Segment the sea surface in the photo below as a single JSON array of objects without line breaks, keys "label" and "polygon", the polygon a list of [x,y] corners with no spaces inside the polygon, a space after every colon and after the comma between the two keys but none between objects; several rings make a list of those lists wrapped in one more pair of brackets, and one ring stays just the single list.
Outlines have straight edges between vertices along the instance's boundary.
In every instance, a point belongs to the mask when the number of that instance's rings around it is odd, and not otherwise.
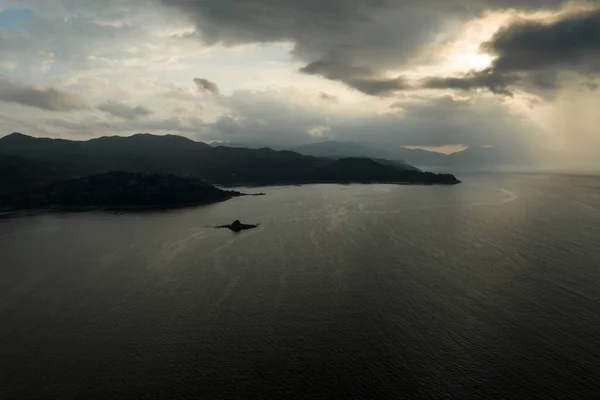
[{"label": "sea surface", "polygon": [[[166,212],[120,214],[98,212],[42,214],[0,218],[0,400],[51,399],[334,399],[368,398],[411,399],[591,399],[600,396],[600,177],[555,175],[471,175],[459,186],[317,185],[246,189],[266,192],[268,196],[239,198],[210,206]],[[260,224],[259,229],[238,233],[211,228],[237,220]]]}]

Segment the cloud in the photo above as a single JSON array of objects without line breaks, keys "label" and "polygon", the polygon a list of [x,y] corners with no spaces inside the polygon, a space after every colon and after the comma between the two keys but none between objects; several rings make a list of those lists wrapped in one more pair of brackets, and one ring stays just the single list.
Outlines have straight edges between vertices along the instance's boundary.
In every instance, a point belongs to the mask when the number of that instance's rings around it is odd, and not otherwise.
[{"label": "cloud", "polygon": [[455,99],[449,96],[415,100],[409,99],[396,104],[395,112],[379,115],[348,116],[331,122],[333,136],[358,142],[378,144],[384,146],[436,146],[453,145],[476,146],[500,146],[509,145],[517,147],[524,147],[536,138],[537,128],[523,118],[507,109],[498,98],[480,96],[468,99]]},{"label": "cloud", "polygon": [[[89,139],[102,136],[123,135],[129,135],[142,132],[166,133],[192,136],[203,129],[204,123],[202,119],[194,117],[176,117],[149,119],[150,118],[129,120],[121,119],[107,119],[101,115],[74,115],[68,118],[64,117],[58,118],[46,118],[40,121],[36,126],[29,128],[26,132],[34,133],[41,136],[59,137],[77,139]],[[5,126],[2,122],[4,116],[0,115],[0,127]]]},{"label": "cloud", "polygon": [[331,131],[331,127],[323,125],[318,125],[320,126],[315,126],[307,130],[308,135],[309,135],[315,138],[322,140],[328,136],[328,135]]},{"label": "cloud", "polygon": [[215,96],[220,96],[220,90],[217,84],[209,80],[200,78],[195,78],[194,81],[197,86],[199,91],[203,93],[210,93]]},{"label": "cloud", "polygon": [[206,124],[200,135],[201,140],[232,141],[251,144],[266,144],[277,147],[284,147],[306,142],[309,137],[308,131],[313,127],[327,124],[327,113],[322,106],[310,106],[315,96],[304,96],[293,90],[272,90],[255,92],[246,90],[235,91],[232,95],[221,97],[221,105],[227,111],[213,122]]},{"label": "cloud", "polygon": [[275,2],[268,0],[233,0],[185,2],[174,0],[161,0],[163,4],[179,9],[193,22],[204,41],[209,44],[271,43],[294,42],[293,56],[307,64],[301,70],[306,73],[323,76],[328,79],[341,81],[358,90],[373,95],[384,95],[405,88],[397,80],[385,77],[385,69],[397,66],[408,60],[421,45],[432,39],[444,26],[444,15],[442,11],[412,5],[404,1],[382,0],[314,0],[305,1],[287,0]]},{"label": "cloud", "polygon": [[155,130],[173,132],[195,133],[202,129],[204,125],[204,121],[202,119],[195,117],[190,117],[186,118],[182,117],[171,117],[161,120],[152,120],[128,126],[130,130],[143,131],[153,131]]},{"label": "cloud", "polygon": [[366,94],[383,97],[393,95],[395,92],[407,89],[411,86],[401,77],[393,78],[377,77],[377,72],[368,67],[355,67],[351,65],[345,65],[341,63],[333,66],[329,61],[318,61],[307,65],[300,70],[308,74],[319,75],[329,79],[342,81],[354,88]]},{"label": "cloud", "polygon": [[353,87],[366,94],[385,97],[387,96],[391,96],[397,92],[408,89],[411,87],[403,78],[383,79],[371,78],[353,78],[347,82]]},{"label": "cloud", "polygon": [[530,142],[536,130],[531,124],[508,109],[499,97],[477,96],[466,99],[457,99],[449,96],[441,97],[413,96],[395,99],[396,107],[385,113],[376,114],[369,103],[374,100],[369,99],[342,107],[325,107],[321,101],[316,101],[314,93],[303,93],[293,89],[280,89],[261,91],[239,90],[230,95],[221,96],[218,101],[221,111],[214,117],[204,120],[192,115],[180,115],[173,117],[159,113],[148,118],[118,119],[99,113],[70,114],[69,116],[51,119],[30,118],[23,121],[35,123],[35,128],[30,128],[24,123],[22,129],[14,122],[5,124],[12,130],[27,130],[43,135],[78,138],[88,138],[107,135],[147,132],[179,134],[206,141],[236,142],[285,148],[326,140],[350,141],[387,147],[461,145],[470,146],[524,144]]},{"label": "cloud", "polygon": [[324,101],[326,102],[333,103],[337,103],[339,100],[340,99],[336,96],[325,92],[320,92],[319,94],[319,98]]},{"label": "cloud", "polygon": [[387,70],[400,68],[408,63],[424,45],[441,40],[444,33],[446,41],[452,33],[451,24],[479,15],[487,9],[551,7],[559,4],[563,0],[541,0],[536,2],[513,0],[424,0],[417,2],[410,0],[247,0],[193,1],[160,0],[162,4],[178,10],[196,26],[198,35],[205,43],[231,45],[249,43],[269,43],[290,42],[294,45],[292,53],[295,58],[305,63],[301,71],[341,82],[368,95],[383,96],[404,90],[406,86],[398,76],[387,76]]},{"label": "cloud", "polygon": [[192,88],[194,87],[180,86],[173,84],[171,84],[168,88],[161,93],[160,96],[170,99],[178,100],[187,102],[191,102],[196,101],[197,97]]},{"label": "cloud", "polygon": [[52,88],[44,88],[32,85],[25,85],[13,82],[8,79],[0,77],[0,101],[16,103],[49,111],[68,111],[86,109],[86,104],[82,97],[76,94],[62,91]]},{"label": "cloud", "polygon": [[488,96],[459,100],[448,97],[425,97],[417,99],[408,98],[398,102],[393,112],[376,115],[370,112],[353,112],[322,107],[318,102],[313,102],[310,97],[304,98],[292,92],[271,90],[262,92],[238,91],[231,95],[222,98],[222,105],[230,111],[213,123],[206,123],[200,135],[202,140],[231,141],[249,144],[266,144],[279,147],[288,147],[327,139],[377,144],[385,146],[427,146],[460,145],[473,146],[519,144],[527,140],[536,129],[521,117],[513,113],[502,103],[501,99]]},{"label": "cloud", "polygon": [[600,72],[600,8],[593,10],[567,14],[563,17],[550,22],[527,19],[518,20],[498,31],[489,42],[482,44],[483,50],[496,56],[493,67],[498,73],[524,72],[565,69],[578,71],[585,74]]},{"label": "cloud", "polygon": [[[108,50],[118,52],[119,48],[113,46],[116,39],[123,45],[127,45],[140,38],[142,34],[139,28],[126,24],[118,26],[100,23],[87,18],[77,16],[69,18],[50,17],[38,15],[24,22],[16,29],[6,29],[0,30],[0,48],[3,53],[21,54],[26,53],[38,53],[52,54],[56,59],[77,61],[82,59],[89,54],[105,54]],[[51,32],[52,39],[48,38]]]},{"label": "cloud", "polygon": [[0,28],[15,28],[22,23],[30,19],[35,15],[33,11],[25,9],[8,8],[0,11]]},{"label": "cloud", "polygon": [[[292,43],[292,57],[303,63],[302,72],[341,82],[363,93],[374,96],[387,96],[409,89],[401,76],[392,72],[407,66],[425,45],[448,40],[456,31],[457,22],[479,15],[487,9],[553,7],[562,0],[521,1],[517,0],[365,0],[216,0],[198,1],[158,0],[149,2],[144,0],[55,0],[51,2],[39,0],[4,0],[8,3],[35,10],[35,18],[24,23],[18,30],[0,30],[0,62],[19,59],[19,71],[26,71],[34,65],[46,69],[51,67],[84,70],[99,68],[114,70],[120,68],[154,68],[163,71],[170,68],[186,68],[185,59],[193,49],[192,40],[181,40],[181,37],[201,37],[205,44]],[[197,33],[189,35],[189,22],[195,25]]]},{"label": "cloud", "polygon": [[19,65],[12,73],[22,79],[30,79],[42,70],[47,71],[51,68],[54,73],[100,71],[113,72],[137,69],[139,74],[184,69],[188,60],[202,52],[202,47],[173,38],[173,33],[185,29],[186,23],[179,17],[171,17],[175,12],[158,5],[157,1],[135,0],[0,0],[0,7],[13,5],[34,10],[34,16],[11,29],[0,29],[0,63],[15,62]]},{"label": "cloud", "polygon": [[594,88],[594,81],[600,74],[600,8],[582,10],[575,12],[565,12],[550,20],[521,18],[516,20],[497,31],[489,41],[482,44],[481,50],[495,57],[491,67],[483,71],[472,71],[461,77],[434,77],[424,80],[424,88],[472,90],[478,88],[486,88],[495,93],[507,95],[511,94],[511,87],[544,95],[551,95],[565,85],[573,84],[574,80],[581,78],[588,89]]},{"label": "cloud", "polygon": [[512,96],[512,93],[508,90],[508,86],[516,82],[518,78],[505,76],[495,73],[490,69],[477,72],[473,71],[462,77],[434,77],[425,79],[421,87],[427,89],[452,89],[469,91],[478,89],[485,88],[496,94]]},{"label": "cloud", "polygon": [[143,106],[132,107],[122,103],[118,102],[109,102],[96,107],[101,111],[126,120],[132,120],[140,117],[144,117],[148,116],[153,113],[151,110]]},{"label": "cloud", "polygon": [[[51,124],[46,124],[47,115],[23,108],[17,104],[5,104],[3,111],[28,129],[28,123],[36,124],[36,130],[54,135],[79,132],[91,136],[145,132],[172,132],[209,139],[287,146],[328,139],[376,142],[385,145],[440,145],[449,144],[482,145],[524,141],[534,129],[514,111],[516,102],[523,101],[520,90],[554,92],[573,74],[591,90],[599,83],[592,60],[595,26],[590,26],[586,45],[571,41],[576,50],[563,52],[568,58],[561,64],[557,57],[545,58],[544,63],[531,64],[549,51],[528,39],[568,19],[578,20],[566,32],[588,19],[591,11],[567,14],[559,8],[561,0],[215,0],[194,1],[164,0],[4,0],[4,4],[34,10],[35,16],[14,29],[0,29],[0,65],[6,65],[14,82],[38,83],[85,95],[85,102],[105,108],[107,99],[118,99],[121,103],[110,103],[109,110],[61,115]],[[466,49],[454,44],[477,43],[492,33],[487,29],[471,28],[470,21],[486,21],[489,15],[527,15],[512,8],[537,12],[500,30],[483,49],[497,59],[491,69],[468,72],[458,76],[443,76],[472,60],[452,61],[453,51]],[[433,97],[441,89],[472,91],[484,88],[503,95],[516,94],[513,99],[461,92],[469,100]],[[289,92],[288,85],[307,91],[300,96]],[[429,90],[410,94],[419,87]],[[502,12],[484,15],[489,9]],[[443,58],[449,64],[435,64]],[[528,27],[516,29],[517,22]]]}]

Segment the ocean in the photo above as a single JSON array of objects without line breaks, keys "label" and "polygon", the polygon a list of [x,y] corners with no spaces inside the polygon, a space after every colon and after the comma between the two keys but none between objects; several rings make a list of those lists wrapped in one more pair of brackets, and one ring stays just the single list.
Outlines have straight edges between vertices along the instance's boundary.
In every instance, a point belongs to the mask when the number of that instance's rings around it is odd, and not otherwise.
[{"label": "ocean", "polygon": [[[0,399],[265,399],[269,398],[494,399],[543,399],[596,398],[600,392],[600,176],[492,174],[459,176],[465,183],[455,186],[328,185],[246,188],[248,192],[266,192],[266,196],[236,198],[226,202],[183,210],[119,214],[103,212],[33,214],[0,218]],[[260,224],[258,229],[237,233],[212,228],[237,220]]]}]

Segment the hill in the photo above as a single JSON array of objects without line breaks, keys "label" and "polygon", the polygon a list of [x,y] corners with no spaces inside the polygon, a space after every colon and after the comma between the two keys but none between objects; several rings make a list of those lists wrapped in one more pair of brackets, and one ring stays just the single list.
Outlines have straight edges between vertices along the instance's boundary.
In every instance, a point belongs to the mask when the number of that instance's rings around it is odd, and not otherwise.
[{"label": "hill", "polygon": [[394,161],[399,165],[412,166],[423,168],[430,166],[444,165],[447,155],[440,153],[417,149],[409,149],[401,147],[382,147],[374,145],[367,145],[354,142],[334,141],[322,142],[299,146],[292,148],[293,151],[297,151],[301,154],[322,157],[338,158],[353,157],[365,157],[375,159]]},{"label": "hill", "polygon": [[426,174],[409,167],[374,161],[367,163],[357,157],[344,161],[343,169],[335,160],[303,155],[289,151],[277,151],[265,148],[259,149],[232,148],[223,146],[215,147],[178,136],[161,136],[142,134],[126,137],[106,137],[85,141],[72,141],[59,139],[37,138],[15,133],[0,139],[0,156],[9,157],[11,165],[43,165],[43,173],[30,175],[24,171],[29,168],[13,166],[10,181],[22,180],[24,186],[51,182],[58,179],[65,179],[117,171],[164,174],[194,177],[213,184],[228,185],[253,185],[313,183],[337,181],[342,182],[355,182],[368,180],[376,182],[404,182],[418,184],[459,183],[453,176]]},{"label": "hill", "polygon": [[33,160],[21,157],[8,155],[4,154],[0,154],[0,193],[10,191],[22,189],[31,186],[45,183],[67,175],[67,171],[61,171],[60,165]]},{"label": "hill", "polygon": [[114,172],[87,177],[58,181],[51,184],[28,190],[24,190],[0,196],[0,209],[9,210],[52,208],[66,209],[93,208],[116,209],[147,208],[168,208],[213,203],[244,195],[238,192],[222,190],[196,179],[157,174],[150,174],[119,172]]}]

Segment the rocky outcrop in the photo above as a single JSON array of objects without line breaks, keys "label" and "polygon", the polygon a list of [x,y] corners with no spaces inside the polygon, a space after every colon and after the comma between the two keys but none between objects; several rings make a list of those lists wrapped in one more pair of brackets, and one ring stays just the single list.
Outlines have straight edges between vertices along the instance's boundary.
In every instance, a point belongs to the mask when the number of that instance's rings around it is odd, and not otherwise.
[{"label": "rocky outcrop", "polygon": [[229,225],[224,225],[216,227],[218,229],[229,229],[234,232],[239,232],[245,230],[253,229],[258,227],[258,224],[242,224],[238,219],[231,224]]}]

